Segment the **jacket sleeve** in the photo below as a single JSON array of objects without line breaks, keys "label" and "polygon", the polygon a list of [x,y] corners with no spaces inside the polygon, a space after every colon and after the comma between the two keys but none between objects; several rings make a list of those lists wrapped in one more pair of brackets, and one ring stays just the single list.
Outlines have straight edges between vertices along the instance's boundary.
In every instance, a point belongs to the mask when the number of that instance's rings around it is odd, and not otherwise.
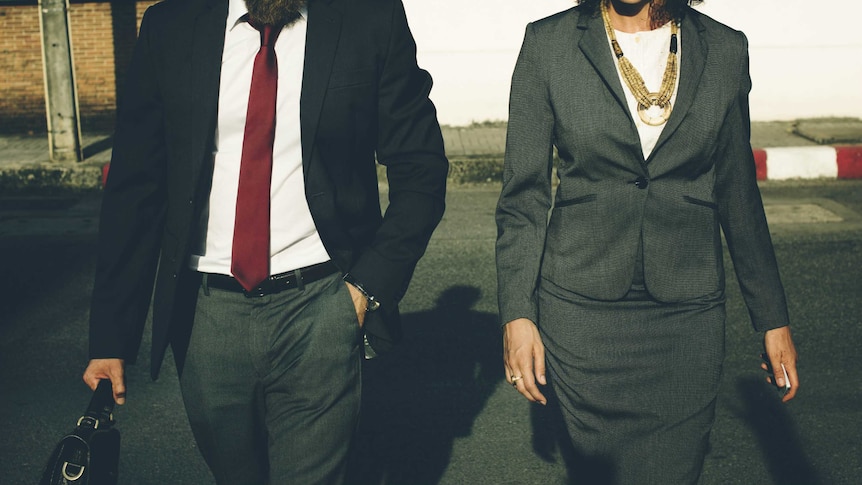
[{"label": "jacket sleeve", "polygon": [[389,187],[389,203],[380,226],[370,246],[361,253],[350,271],[383,305],[392,308],[403,296],[418,260],[423,255],[433,231],[443,216],[448,162],[445,156],[442,135],[436,117],[436,111],[428,96],[432,85],[430,75],[418,67],[416,59],[416,48],[401,1],[394,1],[390,22],[390,32],[378,84],[377,161],[386,167]]},{"label": "jacket sleeve", "polygon": [[154,35],[151,28],[151,16],[149,11],[142,21],[140,33],[128,72],[126,84],[119,106],[110,170],[103,196],[99,230],[98,257],[90,314],[90,358],[122,358],[131,363],[136,359],[150,302],[158,259],[158,251],[165,213],[165,155],[161,103],[154,74],[151,44]]},{"label": "jacket sleeve", "polygon": [[781,281],[761,198],[756,179],[756,170],[750,142],[750,121],[748,97],[751,87],[748,65],[747,39],[741,34],[741,46],[738,91],[722,127],[719,137],[719,146],[716,156],[716,198],[718,202],[720,220],[743,296],[754,328],[760,332],[789,324],[785,294]]},{"label": "jacket sleeve", "polygon": [[551,205],[551,177],[554,119],[548,91],[547,79],[534,27],[531,23],[526,30],[525,36],[512,78],[502,192],[496,210],[497,237],[496,246],[496,261],[498,285],[498,299],[501,321],[507,323],[518,318],[528,318],[535,323],[537,316],[536,292],[546,234],[548,212]]}]

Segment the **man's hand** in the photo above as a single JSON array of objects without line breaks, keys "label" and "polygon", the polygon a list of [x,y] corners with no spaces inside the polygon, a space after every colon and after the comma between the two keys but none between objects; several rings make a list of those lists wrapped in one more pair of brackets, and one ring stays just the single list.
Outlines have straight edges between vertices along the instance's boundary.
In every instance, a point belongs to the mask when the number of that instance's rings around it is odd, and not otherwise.
[{"label": "man's hand", "polygon": [[112,382],[113,395],[115,402],[119,405],[125,404],[125,396],[126,392],[124,378],[124,361],[121,359],[91,359],[85,371],[83,377],[84,382],[94,391],[101,379],[108,379]]},{"label": "man's hand", "polygon": [[368,303],[367,299],[356,287],[346,281],[345,283],[350,293],[355,309],[360,328],[364,325],[364,321]]},{"label": "man's hand", "polygon": [[544,347],[536,325],[531,321],[525,318],[520,318],[507,323],[503,328],[504,363],[507,381],[511,384],[530,401],[546,404],[547,400],[536,384],[546,385]]},{"label": "man's hand", "polygon": [[791,335],[789,325],[767,331],[764,336],[765,362],[760,365],[768,374],[766,381],[779,387],[784,387],[786,383],[782,370],[783,364],[790,382],[790,388],[782,398],[782,402],[787,402],[795,397],[799,387],[799,380],[797,370],[797,362],[798,356]]}]

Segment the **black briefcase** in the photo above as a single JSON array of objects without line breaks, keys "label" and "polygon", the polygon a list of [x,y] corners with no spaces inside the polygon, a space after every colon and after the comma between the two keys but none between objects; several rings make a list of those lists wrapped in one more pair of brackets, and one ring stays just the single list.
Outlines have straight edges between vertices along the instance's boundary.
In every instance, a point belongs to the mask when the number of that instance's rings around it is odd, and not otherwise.
[{"label": "black briefcase", "polygon": [[116,485],[118,476],[120,437],[119,431],[115,428],[112,413],[114,406],[111,381],[102,379],[94,392],[86,412],[78,421],[74,430],[63,438],[56,447],[49,460],[39,485]]}]

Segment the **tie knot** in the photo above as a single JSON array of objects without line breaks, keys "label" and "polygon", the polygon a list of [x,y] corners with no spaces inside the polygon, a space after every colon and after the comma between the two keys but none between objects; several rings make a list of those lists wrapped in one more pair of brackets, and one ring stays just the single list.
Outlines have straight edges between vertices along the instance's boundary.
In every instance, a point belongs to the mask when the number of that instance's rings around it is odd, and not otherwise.
[{"label": "tie knot", "polygon": [[273,47],[279,34],[284,26],[282,25],[262,24],[248,17],[248,22],[251,26],[260,32],[261,42],[261,46]]}]

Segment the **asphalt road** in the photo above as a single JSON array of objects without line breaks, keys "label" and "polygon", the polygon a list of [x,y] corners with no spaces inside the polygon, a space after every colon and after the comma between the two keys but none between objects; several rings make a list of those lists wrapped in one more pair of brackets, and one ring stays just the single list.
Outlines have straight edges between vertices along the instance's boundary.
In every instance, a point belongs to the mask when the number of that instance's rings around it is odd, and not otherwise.
[{"label": "asphalt road", "polygon": [[[451,189],[447,213],[416,273],[402,307],[406,337],[399,349],[384,359],[368,362],[364,369],[364,413],[351,474],[354,485],[564,484],[567,474],[552,432],[553,424],[541,408],[524,401],[503,379],[495,298],[493,210],[499,186]],[[862,181],[831,181],[762,184],[777,253],[789,300],[793,329],[801,357],[802,386],[797,400],[782,406],[775,391],[763,382],[759,364],[760,341],[750,326],[735,280],[729,270],[727,353],[717,418],[702,484],[852,484],[862,476],[862,369],[858,359],[862,330]],[[72,427],[90,397],[79,377],[86,360],[87,316],[95,257],[96,198],[77,200],[51,199],[34,208],[34,201],[0,200],[0,369],[0,427],[7,435],[0,442],[0,485],[35,484],[55,442]],[[173,366],[167,360],[162,379],[152,384],[148,377],[148,341],[138,365],[128,368],[129,402],[115,413],[123,438],[120,484],[212,484],[186,423]]]}]

